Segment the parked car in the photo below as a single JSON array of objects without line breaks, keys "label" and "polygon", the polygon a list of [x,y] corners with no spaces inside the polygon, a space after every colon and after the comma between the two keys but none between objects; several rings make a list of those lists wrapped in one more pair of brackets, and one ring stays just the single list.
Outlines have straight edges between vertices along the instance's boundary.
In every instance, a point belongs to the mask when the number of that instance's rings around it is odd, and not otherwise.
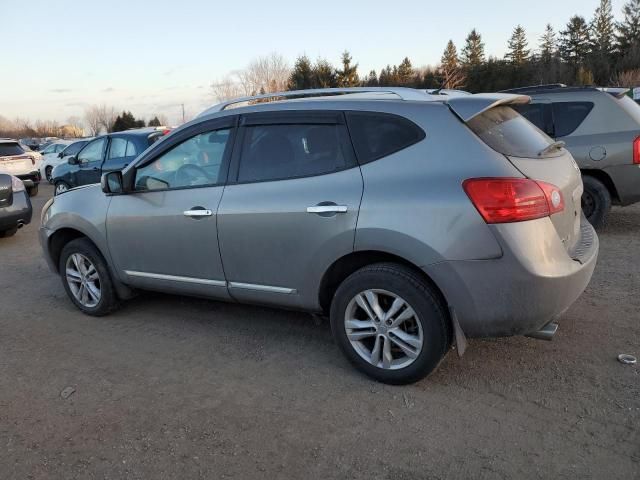
[{"label": "parked car", "polygon": [[[214,106],[138,156],[125,169],[104,173],[101,184],[75,189],[56,196],[44,207],[40,239],[49,265],[60,277],[71,301],[87,315],[107,315],[139,288],[222,300],[271,305],[329,315],[334,338],[348,359],[369,376],[390,384],[416,381],[434,370],[454,342],[463,350],[465,337],[521,335],[551,338],[557,327],[555,320],[579,297],[591,278],[598,252],[598,237],[581,212],[582,182],[572,156],[510,107],[530,100],[527,96],[498,94],[445,97],[405,88],[309,90],[308,95],[346,93],[339,100],[333,97],[257,103],[268,96],[252,97],[250,106],[235,108],[243,99]],[[274,93],[279,100],[301,92]]]},{"label": "parked car", "polygon": [[79,151],[90,139],[83,139],[75,141],[62,141],[46,148],[52,148],[51,153],[47,152],[44,156],[40,168],[41,177],[44,177],[49,183],[53,183],[52,172],[54,167],[62,163],[66,162],[69,156],[76,155]]},{"label": "parked car", "polygon": [[37,195],[40,177],[34,158],[27,154],[21,145],[17,140],[9,139],[0,139],[0,173],[7,173],[15,176],[22,180],[30,197]]},{"label": "parked car", "polygon": [[[34,161],[34,165],[38,168],[42,161],[43,156],[40,152],[32,150],[29,146],[24,145],[20,145],[24,151],[25,154],[30,157]],[[11,140],[15,141],[16,140],[10,139]]]},{"label": "parked car", "polygon": [[584,185],[582,208],[590,222],[598,228],[604,225],[612,204],[626,206],[640,201],[640,107],[627,95],[628,89],[623,88],[568,87],[560,84],[511,89],[505,92],[530,95],[532,103],[514,107],[523,115],[549,136],[565,143],[581,169]]},{"label": "parked car", "polygon": [[30,222],[32,217],[32,206],[29,197],[26,193],[24,183],[18,178],[12,175],[0,172],[0,238],[14,235],[18,229]]},{"label": "parked car", "polygon": [[149,127],[102,135],[88,142],[78,151],[77,155],[68,156],[67,161],[55,166],[51,172],[52,182],[55,186],[55,195],[75,187],[100,182],[101,175],[106,172],[124,168],[138,155],[164,134],[166,130]]}]

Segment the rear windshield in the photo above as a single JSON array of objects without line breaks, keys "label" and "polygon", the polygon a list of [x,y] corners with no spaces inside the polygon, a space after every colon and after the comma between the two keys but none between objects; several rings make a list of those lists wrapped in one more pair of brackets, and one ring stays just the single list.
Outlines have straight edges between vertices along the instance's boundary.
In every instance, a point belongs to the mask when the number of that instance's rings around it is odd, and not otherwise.
[{"label": "rear windshield", "polygon": [[11,143],[0,143],[0,156],[5,156],[20,155],[24,153],[24,151],[20,145],[16,141]]},{"label": "rear windshield", "polygon": [[500,106],[491,109],[477,116],[468,122],[468,127],[490,147],[498,152],[508,156],[534,158],[538,157],[540,152],[553,143],[553,140],[510,107]]},{"label": "rear windshield", "polygon": [[631,118],[639,124],[640,124],[640,106],[632,99],[628,96],[624,95],[622,98],[616,99],[619,104]]}]

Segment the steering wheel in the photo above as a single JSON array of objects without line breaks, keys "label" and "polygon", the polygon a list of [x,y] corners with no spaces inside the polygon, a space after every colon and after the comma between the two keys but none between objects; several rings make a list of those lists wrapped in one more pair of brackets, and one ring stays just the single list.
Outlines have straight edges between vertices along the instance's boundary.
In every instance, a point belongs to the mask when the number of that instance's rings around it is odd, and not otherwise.
[{"label": "steering wheel", "polygon": [[175,181],[176,185],[200,185],[210,183],[210,179],[204,169],[197,165],[193,164],[184,164],[178,168],[175,174]]}]

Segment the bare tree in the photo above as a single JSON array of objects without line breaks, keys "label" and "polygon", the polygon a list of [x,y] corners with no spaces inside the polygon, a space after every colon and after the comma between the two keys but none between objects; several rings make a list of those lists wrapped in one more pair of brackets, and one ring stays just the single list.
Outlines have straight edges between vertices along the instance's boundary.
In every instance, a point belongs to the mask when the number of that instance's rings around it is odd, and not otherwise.
[{"label": "bare tree", "polygon": [[228,75],[221,80],[214,82],[211,86],[214,97],[220,102],[226,101],[243,95],[243,87],[232,75]]},{"label": "bare tree", "polygon": [[101,125],[101,121],[99,107],[96,105],[91,105],[85,109],[84,117],[85,123],[89,132],[90,136],[95,136],[100,133]]},{"label": "bare tree", "polygon": [[640,69],[635,69],[631,70],[627,70],[619,73],[610,81],[610,85],[632,88],[640,84]]},{"label": "bare tree", "polygon": [[114,106],[107,106],[106,104],[102,104],[102,105],[98,107],[98,116],[100,120],[100,125],[108,132],[112,132],[113,128],[117,115]]}]

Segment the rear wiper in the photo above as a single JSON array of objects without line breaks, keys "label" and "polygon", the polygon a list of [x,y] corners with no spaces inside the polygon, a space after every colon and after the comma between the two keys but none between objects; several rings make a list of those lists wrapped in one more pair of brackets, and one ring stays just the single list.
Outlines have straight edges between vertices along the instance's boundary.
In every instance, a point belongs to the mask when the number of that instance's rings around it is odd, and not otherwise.
[{"label": "rear wiper", "polygon": [[558,150],[565,147],[565,142],[563,141],[554,141],[554,142],[550,144],[542,150],[537,153],[538,157],[542,157],[545,156],[555,150]]}]

